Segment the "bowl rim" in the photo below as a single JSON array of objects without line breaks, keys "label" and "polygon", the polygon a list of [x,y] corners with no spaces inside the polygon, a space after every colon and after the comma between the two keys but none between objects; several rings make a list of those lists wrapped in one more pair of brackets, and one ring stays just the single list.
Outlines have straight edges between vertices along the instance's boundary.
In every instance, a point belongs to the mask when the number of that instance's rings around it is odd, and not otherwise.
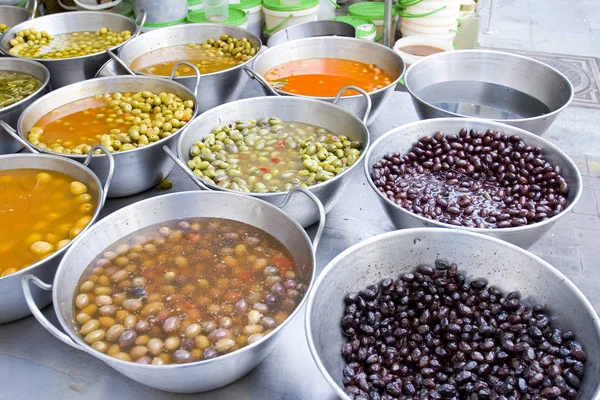
[{"label": "bowl rim", "polygon": [[[50,72],[46,66],[39,62],[32,59],[20,58],[16,57],[12,58],[4,57],[0,57],[0,67],[2,67],[5,62],[9,63],[13,62],[20,63],[27,63],[35,66],[35,68],[40,68],[44,72],[45,78],[42,82],[42,84],[37,90],[26,97],[17,102],[10,105],[4,108],[0,108],[0,117],[6,112],[12,111],[22,105],[26,102],[39,95],[44,91],[48,89],[50,78]],[[9,71],[11,70],[1,69],[1,71]],[[24,73],[26,74],[31,76],[30,74]]]},{"label": "bowl rim", "polygon": [[[139,364],[132,361],[125,361],[109,356],[94,349],[72,330],[67,325],[60,311],[59,305],[57,285],[65,267],[66,262],[74,251],[73,247],[69,248],[61,260],[52,283],[52,299],[54,311],[62,329],[79,349],[105,362],[111,366],[114,364],[152,370],[170,370],[192,368],[201,365],[206,365],[218,362],[227,358],[231,358],[248,351],[272,339],[294,319],[307,301],[316,280],[317,268],[316,251],[309,236],[299,223],[275,205],[242,194],[195,190],[178,192],[151,197],[134,203],[115,211],[96,223],[90,230],[81,233],[78,237],[83,242],[96,229],[101,229],[105,225],[111,224],[113,220],[127,213],[130,209],[142,207],[151,202],[168,198],[193,195],[200,196],[213,196],[242,197],[254,202],[259,202],[260,206],[269,208],[285,217],[296,226],[302,238],[312,249],[310,256],[312,263],[310,270],[312,274],[305,294],[296,307],[285,320],[268,334],[259,340],[234,351],[210,359],[181,364],[154,365],[150,364]],[[69,305],[73,316],[72,301]],[[74,293],[69,295],[74,301]],[[162,222],[172,221],[171,218]],[[84,271],[90,266],[85,266]]]},{"label": "bowl rim", "polygon": [[[389,53],[401,61],[402,70],[398,77],[388,85],[376,90],[367,92],[370,97],[396,87],[398,83],[404,78],[407,70],[405,61],[399,54],[392,49],[379,43],[368,41],[364,39],[339,36],[321,36],[317,37],[311,37],[293,40],[286,43],[297,43],[323,41],[330,41],[334,42],[341,41],[347,41],[364,44]],[[271,88],[281,95],[295,97],[328,101],[333,101],[337,96],[315,96],[296,94],[278,89],[271,86]],[[256,55],[254,64],[252,67],[253,71],[264,79],[264,75],[255,70],[255,66],[257,62],[271,52],[280,51],[285,47],[276,45]],[[342,96],[340,100],[360,98],[364,97],[361,93],[349,96]],[[278,64],[270,69],[275,67],[283,64]]]},{"label": "bowl rim", "polygon": [[[364,172],[371,189],[379,196],[380,200],[400,211],[407,214],[425,224],[443,228],[485,234],[493,232],[512,233],[517,233],[553,224],[573,209],[580,199],[583,191],[583,181],[580,171],[570,157],[558,147],[546,139],[520,128],[494,121],[475,118],[439,118],[416,121],[390,130],[377,139],[368,150],[364,163]],[[374,184],[370,171],[372,167],[369,163],[374,149],[378,147],[381,142],[390,136],[402,134],[405,129],[423,125],[424,131],[428,123],[433,123],[443,121],[451,124],[455,122],[463,124],[474,122],[488,124],[488,128],[497,129],[507,134],[517,135],[527,144],[527,139],[533,138],[544,142],[543,153],[549,150],[556,153],[567,162],[575,173],[575,181],[577,189],[573,199],[560,213],[545,220],[531,224],[516,227],[498,228],[482,228],[459,226],[441,222],[424,217],[406,209],[393,202],[382,194]],[[420,137],[433,136],[434,132],[426,134]],[[568,183],[572,190],[573,182]]]},{"label": "bowl rim", "polygon": [[[263,48],[266,48],[261,39],[248,30],[235,26],[210,23],[188,23],[179,25],[157,29],[162,36],[170,35],[170,31],[174,31],[190,29],[207,28],[233,29],[239,33],[249,35],[258,42],[258,46],[255,55],[241,64],[223,70],[205,74],[201,74],[201,82],[203,78],[223,74],[234,71],[241,68],[254,61],[258,56]],[[146,32],[135,37],[123,43],[119,51],[119,57],[124,50],[125,45],[129,45],[134,46],[137,39],[147,39],[147,34],[152,32]],[[170,75],[157,75],[134,71],[137,75],[151,77],[168,78]],[[173,79],[180,80],[188,78],[195,79],[193,74],[188,76],[178,76]],[[109,60],[99,69],[97,73],[104,69],[110,62],[115,63],[115,60]],[[180,46],[177,44],[170,44],[154,49],[158,50],[172,46]],[[130,69],[132,64],[123,60]],[[147,54],[148,52],[142,54]]]},{"label": "bowl rim", "polygon": [[[66,245],[48,256],[28,266],[6,276],[0,277],[0,285],[9,278],[20,278],[24,275],[31,272],[38,267],[59,257],[62,257],[63,253],[69,250],[72,244],[76,241],[85,233],[97,222],[104,205],[104,196],[105,198],[104,188],[98,176],[88,167],[79,162],[66,158],[48,154],[22,153],[2,155],[2,159],[31,158],[41,158],[52,159],[57,161],[66,163],[79,168],[90,176],[95,182],[98,188],[98,198],[95,203],[96,209],[92,215],[92,219],[90,221],[79,234]],[[10,168],[1,171],[20,169],[22,168]],[[25,168],[31,169],[48,170],[42,168]],[[50,170],[55,172],[55,170]]]},{"label": "bowl rim", "polygon": [[[294,96],[285,96],[286,101],[300,102],[307,101],[313,103],[317,101],[320,107],[332,107],[347,114],[355,120],[364,130],[366,137],[360,156],[354,164],[339,174],[328,180],[306,187],[307,190],[312,191],[325,186],[340,179],[345,175],[349,174],[365,161],[368,151],[371,146],[371,136],[367,126],[362,121],[358,116],[335,104],[329,103],[324,103],[317,99],[303,96],[301,98]],[[194,121],[190,121],[189,125],[193,123],[200,124],[203,116],[211,112],[220,111],[221,108],[230,107],[234,104],[263,101],[268,102],[278,102],[282,99],[277,96],[263,96],[261,97],[254,97],[236,100],[232,102],[223,104],[208,110],[196,117]],[[271,192],[267,193],[251,192],[243,192],[220,187],[197,176],[197,179],[212,190],[231,193],[241,193],[252,197],[261,198],[266,198],[286,195],[290,191]],[[183,139],[194,130],[189,128],[179,137],[177,145],[177,155],[180,161],[186,164],[186,168],[190,169],[183,157]]]},{"label": "bowl rim", "polygon": [[[66,62],[73,60],[78,60],[100,56],[106,56],[105,50],[98,52],[81,56],[62,58],[49,58],[25,57],[9,53],[10,48],[4,44],[9,42],[16,34],[20,29],[22,25],[27,24],[33,21],[38,21],[42,19],[50,20],[53,18],[57,18],[64,17],[63,13],[47,15],[24,21],[12,27],[2,35],[0,35],[0,53],[3,53],[8,56],[20,59],[33,60],[41,63]],[[107,49],[114,51],[118,49],[125,44],[134,38],[135,33],[137,26],[133,20],[120,14],[102,11],[78,11],[75,13],[69,13],[70,18],[76,18],[85,14],[92,14],[113,17],[133,24],[130,38],[123,42]],[[66,33],[80,32],[78,31],[71,31]],[[8,36],[14,36],[10,38],[10,40]],[[9,49],[5,50],[6,46]]]},{"label": "bowl rim", "polygon": [[[341,27],[341,24],[349,25],[354,32],[354,36],[342,36],[340,37],[356,38],[356,28],[352,25],[346,22],[342,21],[328,19],[326,20],[319,20],[303,22],[299,24],[293,25],[276,32],[268,38],[266,45],[270,48],[286,43],[292,40],[301,40],[299,39],[293,39],[274,44],[269,44],[269,41],[274,38],[278,39],[277,35],[283,37],[285,33],[296,30],[302,30],[302,28],[307,27],[317,26],[326,24]],[[328,35],[314,36],[309,36],[301,38],[302,39],[314,37],[331,36],[329,33]],[[335,36],[340,36],[336,34]]]},{"label": "bowl rim", "polygon": [[[569,90],[569,96],[566,102],[560,107],[546,114],[525,118],[501,119],[481,118],[489,121],[493,121],[507,124],[531,122],[552,117],[560,113],[570,105],[574,97],[574,89],[572,84],[568,78],[561,72],[555,68],[543,62],[518,54],[494,50],[487,50],[472,49],[466,50],[445,51],[424,57],[411,66],[412,67],[420,63],[433,62],[438,58],[451,57],[465,53],[476,54],[484,54],[499,55],[527,61],[538,65],[551,71],[563,79]],[[436,106],[424,100],[413,91],[410,86],[410,70],[405,75],[405,87],[409,93],[413,100],[417,101],[421,104],[452,117],[472,118],[476,117],[449,111]]]},{"label": "bowl rim", "polygon": [[[313,338],[311,316],[317,311],[313,310],[315,298],[325,278],[335,270],[340,262],[352,253],[358,252],[376,242],[392,239],[399,236],[410,236],[414,234],[425,235],[429,234],[448,233],[482,239],[525,255],[537,263],[540,267],[548,270],[563,282],[572,291],[581,302],[582,307],[594,323],[596,330],[600,336],[600,318],[589,301],[576,285],[560,271],[538,256],[511,243],[492,237],[478,233],[464,231],[450,230],[443,228],[412,228],[387,232],[371,237],[353,245],[339,254],[328,263],[320,273],[308,297],[305,316],[305,333],[311,355],[321,374],[340,398],[350,400],[350,398],[332,377],[321,360]],[[600,395],[600,384],[595,391],[594,396]],[[340,303],[344,298],[340,298]]]},{"label": "bowl rim", "polygon": [[[85,84],[92,85],[98,81],[115,79],[120,80],[134,79],[151,80],[158,80],[162,83],[169,82],[178,86],[190,95],[195,105],[193,114],[190,120],[180,129],[168,136],[150,144],[129,150],[110,153],[116,158],[123,154],[129,154],[138,150],[144,150],[163,145],[171,139],[175,138],[187,129],[188,125],[195,119],[198,113],[198,103],[196,95],[190,90],[179,82],[172,80],[148,76],[117,75],[105,77],[89,79],[81,82],[76,82],[71,84],[54,90],[47,94],[53,96],[59,96],[55,93],[71,89],[71,86]],[[31,143],[25,135],[21,128],[24,117],[28,112],[39,104],[45,97],[44,95],[30,104],[21,114],[17,123],[17,132],[20,137],[27,142],[29,146],[33,148],[40,153],[51,155],[55,155],[76,160],[85,160],[88,154],[66,154],[54,152],[48,149],[45,149]],[[54,110],[67,105],[75,101],[85,99],[85,97],[80,99],[65,102],[61,100],[61,104],[52,109]],[[92,158],[102,157],[106,157],[105,153],[93,154]],[[119,173],[116,169],[115,173]]]}]

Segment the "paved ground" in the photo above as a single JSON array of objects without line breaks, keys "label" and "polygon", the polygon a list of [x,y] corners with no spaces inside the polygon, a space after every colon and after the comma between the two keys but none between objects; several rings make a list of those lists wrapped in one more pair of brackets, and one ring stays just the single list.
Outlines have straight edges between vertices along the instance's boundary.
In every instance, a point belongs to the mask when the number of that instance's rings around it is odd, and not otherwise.
[{"label": "paved ground", "polygon": [[[572,213],[563,218],[544,238],[530,249],[566,274],[584,293],[592,303],[596,310],[600,311],[600,194],[600,109],[571,106],[562,114],[544,137],[560,147],[574,160],[583,176],[583,193],[580,201]],[[494,35],[480,35],[480,46],[508,49],[596,57],[600,57],[600,0],[497,0],[497,10],[494,28],[498,33]],[[482,0],[482,29],[487,28],[490,0]]]}]

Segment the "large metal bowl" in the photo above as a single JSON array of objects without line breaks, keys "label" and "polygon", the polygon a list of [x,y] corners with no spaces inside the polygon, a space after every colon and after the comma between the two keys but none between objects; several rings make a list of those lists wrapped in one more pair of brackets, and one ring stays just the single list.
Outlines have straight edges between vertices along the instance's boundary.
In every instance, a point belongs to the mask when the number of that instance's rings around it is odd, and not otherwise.
[{"label": "large metal bowl", "polygon": [[[49,323],[34,304],[30,304],[35,317],[57,338],[74,348],[87,352],[133,380],[157,389],[171,392],[190,393],[214,389],[228,384],[240,378],[260,363],[269,353],[291,319],[300,312],[307,295],[286,320],[271,333],[261,340],[234,352],[212,359],[182,365],[144,365],[118,360],[94,350],[76,333],[73,311],[73,299],[80,277],[100,252],[125,236],[145,227],[167,221],[186,218],[205,217],[225,218],[243,222],[268,232],[284,244],[310,280],[309,292],[316,274],[316,266],[314,250],[309,238],[301,226],[276,207],[265,202],[246,196],[228,193],[190,191],[159,196],[130,205],[106,217],[87,232],[81,235],[80,239],[65,255],[57,271],[52,290],[55,311],[61,326],[68,336]],[[34,277],[26,276],[23,280],[23,289],[28,293],[30,280],[48,290],[53,286],[44,284]],[[316,202],[323,216],[314,242],[316,247],[325,222],[322,206]]]},{"label": "large metal bowl", "polygon": [[271,47],[294,40],[312,37],[329,36],[356,37],[356,29],[351,25],[345,22],[326,20],[319,20],[293,25],[274,34],[267,40],[267,46]]},{"label": "large metal bowl", "polygon": [[[215,24],[185,24],[177,26],[159,29],[149,32],[127,42],[119,51],[119,58],[129,67],[136,58],[151,51],[171,46],[203,42],[210,38],[217,38],[224,34],[240,39],[245,38],[257,47],[257,54],[260,50],[262,45],[260,39],[246,30],[238,27]],[[236,100],[240,95],[246,84],[248,79],[242,68],[254,60],[251,59],[242,64],[222,71],[202,75],[201,83],[196,94],[198,98],[198,109],[200,113],[222,104]],[[195,77],[184,76],[175,78],[176,81],[193,90]],[[103,76],[118,73],[120,68],[106,66],[98,73]],[[140,75],[157,76],[139,73]]]},{"label": "large metal bowl", "polygon": [[[339,175],[327,181],[315,185],[308,188],[323,204],[326,212],[330,211],[340,198],[353,172],[362,161],[370,140],[367,128],[357,117],[337,106],[319,101],[306,98],[284,97],[258,97],[240,100],[220,106],[202,114],[189,124],[188,129],[181,135],[177,145],[178,164],[202,189],[219,190],[236,193],[241,193],[228,189],[224,189],[216,185],[201,180],[187,167],[187,161],[191,159],[189,151],[193,144],[212,132],[214,128],[232,123],[238,120],[259,119],[273,116],[285,121],[303,122],[321,127],[336,133],[342,133],[352,140],[357,140],[362,142],[364,146],[360,157],[355,164]],[[297,197],[292,199],[286,212],[304,227],[310,226],[319,220],[319,215],[308,199]],[[289,192],[277,193],[243,193],[274,204],[279,204]]]},{"label": "large metal bowl", "polygon": [[[392,83],[386,87],[368,93],[372,103],[372,112],[367,122],[367,126],[374,121],[381,110],[384,103],[389,97],[404,74],[405,66],[404,62],[398,54],[388,47],[362,39],[343,37],[316,37],[291,41],[284,46],[278,46],[268,49],[257,56],[254,62],[252,75],[258,79],[266,95],[278,94],[297,97],[310,98],[333,102],[336,97],[323,97],[301,96],[290,93],[271,87],[264,79],[264,75],[273,68],[291,61],[310,58],[338,58],[356,61],[368,64],[374,64],[392,78]],[[357,115],[363,115],[365,107],[365,101],[359,93],[358,95],[342,97],[338,104]]]},{"label": "large metal bowl", "polygon": [[[85,165],[58,156],[25,154],[15,154],[0,156],[0,170],[37,169],[55,171],[69,175],[85,184],[96,201],[96,209],[90,222],[85,228],[82,233],[88,230],[95,222],[104,204],[106,196],[106,189],[110,184],[112,170],[114,166],[109,158],[111,164],[104,188],[97,176]],[[0,302],[2,306],[0,310],[0,324],[10,322],[22,318],[31,314],[24,297],[20,282],[23,275],[32,275],[46,281],[52,280],[61,258],[70,246],[78,241],[82,234],[80,234],[66,246],[47,257],[19,271],[0,278]],[[36,305],[41,308],[47,306],[51,301],[50,293],[37,289],[31,293]],[[1,229],[10,229],[8,226]]]},{"label": "large metal bowl", "polygon": [[[16,6],[2,5],[0,8],[0,24],[5,24],[10,28],[23,22],[31,18],[30,12],[26,9],[22,7]],[[3,33],[0,33],[0,39],[3,35]],[[36,4],[37,0],[33,3]]]},{"label": "large metal bowl", "polygon": [[[0,108],[0,120],[8,123],[11,127],[16,128],[18,120],[23,111],[33,102],[48,92],[48,85],[50,78],[50,73],[45,66],[35,61],[15,58],[0,57],[0,71],[15,71],[28,74],[36,78],[42,82],[42,86],[34,93],[16,103],[4,108]],[[14,153],[20,150],[23,146],[0,127],[0,154],[5,154]]]},{"label": "large metal bowl", "polygon": [[[77,100],[100,94],[118,92],[136,92],[147,90],[154,93],[167,92],[173,93],[185,100],[193,100],[196,104],[196,99],[192,91],[180,84],[168,79],[164,79],[139,76],[119,76],[93,79],[73,84],[53,91],[30,105],[22,114],[18,122],[18,135],[11,133],[30,151],[51,154],[58,154],[49,150],[34,146],[27,141],[27,134],[37,121],[51,111],[61,106]],[[175,164],[164,153],[161,146],[167,146],[175,150],[176,138],[186,129],[187,125],[174,134],[151,144],[127,151],[113,153],[116,171],[112,184],[108,191],[108,197],[120,197],[132,195],[146,190],[157,184],[169,174]],[[100,176],[105,176],[107,165],[104,155],[95,155],[90,163],[89,167]],[[82,155],[58,155],[82,162],[86,156]],[[196,108],[194,115],[198,112]]]},{"label": "large metal bowl", "polygon": [[[119,32],[126,30],[133,32],[129,42],[139,33],[140,29],[135,22],[124,16],[114,13],[106,12],[79,11],[75,13],[62,13],[49,15],[27,21],[12,27],[3,35],[0,41],[0,50],[7,55],[13,56],[9,52],[11,47],[9,42],[17,32],[25,29],[34,28],[40,31],[46,31],[52,35],[81,31],[96,31],[103,27]],[[51,59],[33,58],[43,64],[49,69],[51,74],[50,85],[53,90],[70,84],[93,78],[97,71],[109,58],[105,51],[89,55],[63,59]],[[112,48],[112,50],[120,48],[124,44],[120,44]],[[145,19],[145,13],[139,17]]]},{"label": "large metal bowl", "polygon": [[[368,181],[371,187],[377,194],[389,218],[398,229],[422,227],[442,227],[480,233],[504,240],[523,248],[528,248],[540,239],[558,220],[571,211],[581,196],[583,187],[581,175],[578,169],[571,159],[560,149],[545,139],[515,127],[491,121],[463,118],[445,118],[419,121],[396,128],[386,133],[373,143],[365,158],[364,170]],[[417,142],[422,136],[432,136],[441,131],[447,134],[457,134],[462,128],[473,129],[480,131],[490,129],[502,131],[508,135],[517,135],[528,145],[540,147],[546,160],[553,165],[561,166],[563,176],[570,188],[565,209],[557,215],[544,221],[525,226],[517,227],[492,229],[460,227],[431,220],[404,209],[387,198],[376,188],[371,177],[372,166],[390,152],[398,152],[405,155]]]},{"label": "large metal bowl", "polygon": [[515,246],[494,238],[478,234],[442,229],[426,229],[422,228],[391,232],[367,239],[346,250],[331,261],[320,274],[309,297],[306,315],[306,332],[310,350],[319,369],[331,386],[341,398],[349,400],[342,383],[342,371],[345,364],[341,354],[341,346],[345,342],[341,330],[341,321],[345,310],[344,297],[348,292],[356,292],[385,278],[397,278],[399,274],[413,270],[419,264],[432,265],[436,259],[440,258],[455,262],[468,279],[483,278],[504,291],[518,291],[522,298],[535,305],[546,304],[554,327],[575,331],[577,341],[581,343],[587,352],[586,370],[577,399],[592,400],[600,398],[600,327],[599,318],[589,302],[572,282],[556,269],[538,257]]},{"label": "large metal bowl", "polygon": [[[406,72],[405,85],[410,94],[417,113],[421,119],[459,116],[484,118],[505,123],[541,135],[549,128],[560,112],[566,108],[572,100],[574,93],[573,87],[567,78],[557,70],[539,61],[519,55],[494,51],[474,50],[465,50],[439,53],[425,58],[417,63]],[[528,99],[532,97],[542,104],[549,110],[544,113],[534,109],[533,104]],[[422,92],[436,84],[452,85],[443,90],[438,85],[424,100]]]}]

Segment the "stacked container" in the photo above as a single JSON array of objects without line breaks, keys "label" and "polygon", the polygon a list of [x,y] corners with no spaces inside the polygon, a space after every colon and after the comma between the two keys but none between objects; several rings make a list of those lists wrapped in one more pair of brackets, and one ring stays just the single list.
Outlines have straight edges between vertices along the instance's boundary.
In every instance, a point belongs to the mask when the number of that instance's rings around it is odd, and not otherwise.
[{"label": "stacked container", "polygon": [[[384,18],[385,6],[384,2],[365,1],[353,4],[348,8],[348,15],[368,20],[373,22],[376,27],[376,34],[375,41],[383,44],[384,28]],[[396,31],[397,12],[394,9],[392,20],[392,32]]]},{"label": "stacked container", "polygon": [[269,36],[279,31],[294,25],[306,22],[317,21],[320,7],[319,0],[263,0],[263,8],[265,19],[265,35]]},{"label": "stacked container", "polygon": [[246,13],[248,25],[247,29],[252,33],[258,37],[261,37],[262,31],[263,22],[262,13],[262,0],[240,0],[239,4],[234,4],[230,3],[230,7],[236,9],[242,10]]},{"label": "stacked container", "polygon": [[402,37],[413,36],[429,36],[446,41],[448,43],[453,43],[455,37],[458,29],[458,21],[460,13],[460,0],[422,0],[420,1],[414,1],[402,10],[401,29]]}]

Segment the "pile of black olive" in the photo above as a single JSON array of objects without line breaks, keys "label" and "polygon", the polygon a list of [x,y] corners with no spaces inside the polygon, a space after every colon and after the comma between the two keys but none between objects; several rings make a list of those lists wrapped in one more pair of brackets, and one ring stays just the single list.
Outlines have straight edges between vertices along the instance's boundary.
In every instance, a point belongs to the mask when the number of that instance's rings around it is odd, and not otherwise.
[{"label": "pile of black olive", "polygon": [[575,339],[573,332],[552,327],[549,317],[540,305],[532,306],[521,300],[517,292],[505,294],[482,279],[468,281],[458,271],[457,265],[439,259],[434,266],[420,265],[414,273],[405,273],[397,279],[384,279],[377,286],[372,285],[357,293],[349,293],[345,299],[346,309],[341,324],[343,333],[348,340],[342,346],[341,352],[346,364],[343,370],[343,382],[349,395],[356,400],[424,399],[576,399],[581,380],[583,376],[586,353]]},{"label": "pile of black olive", "polygon": [[462,129],[458,135],[446,135],[440,132],[432,136],[424,136],[404,157],[398,153],[390,153],[373,165],[371,176],[375,185],[381,193],[401,207],[424,217],[453,225],[483,228],[502,228],[523,226],[548,219],[563,211],[567,203],[568,185],[561,173],[560,167],[551,165],[543,156],[540,148],[527,145],[517,136],[508,136],[503,133],[490,130],[481,133],[474,130]]}]

